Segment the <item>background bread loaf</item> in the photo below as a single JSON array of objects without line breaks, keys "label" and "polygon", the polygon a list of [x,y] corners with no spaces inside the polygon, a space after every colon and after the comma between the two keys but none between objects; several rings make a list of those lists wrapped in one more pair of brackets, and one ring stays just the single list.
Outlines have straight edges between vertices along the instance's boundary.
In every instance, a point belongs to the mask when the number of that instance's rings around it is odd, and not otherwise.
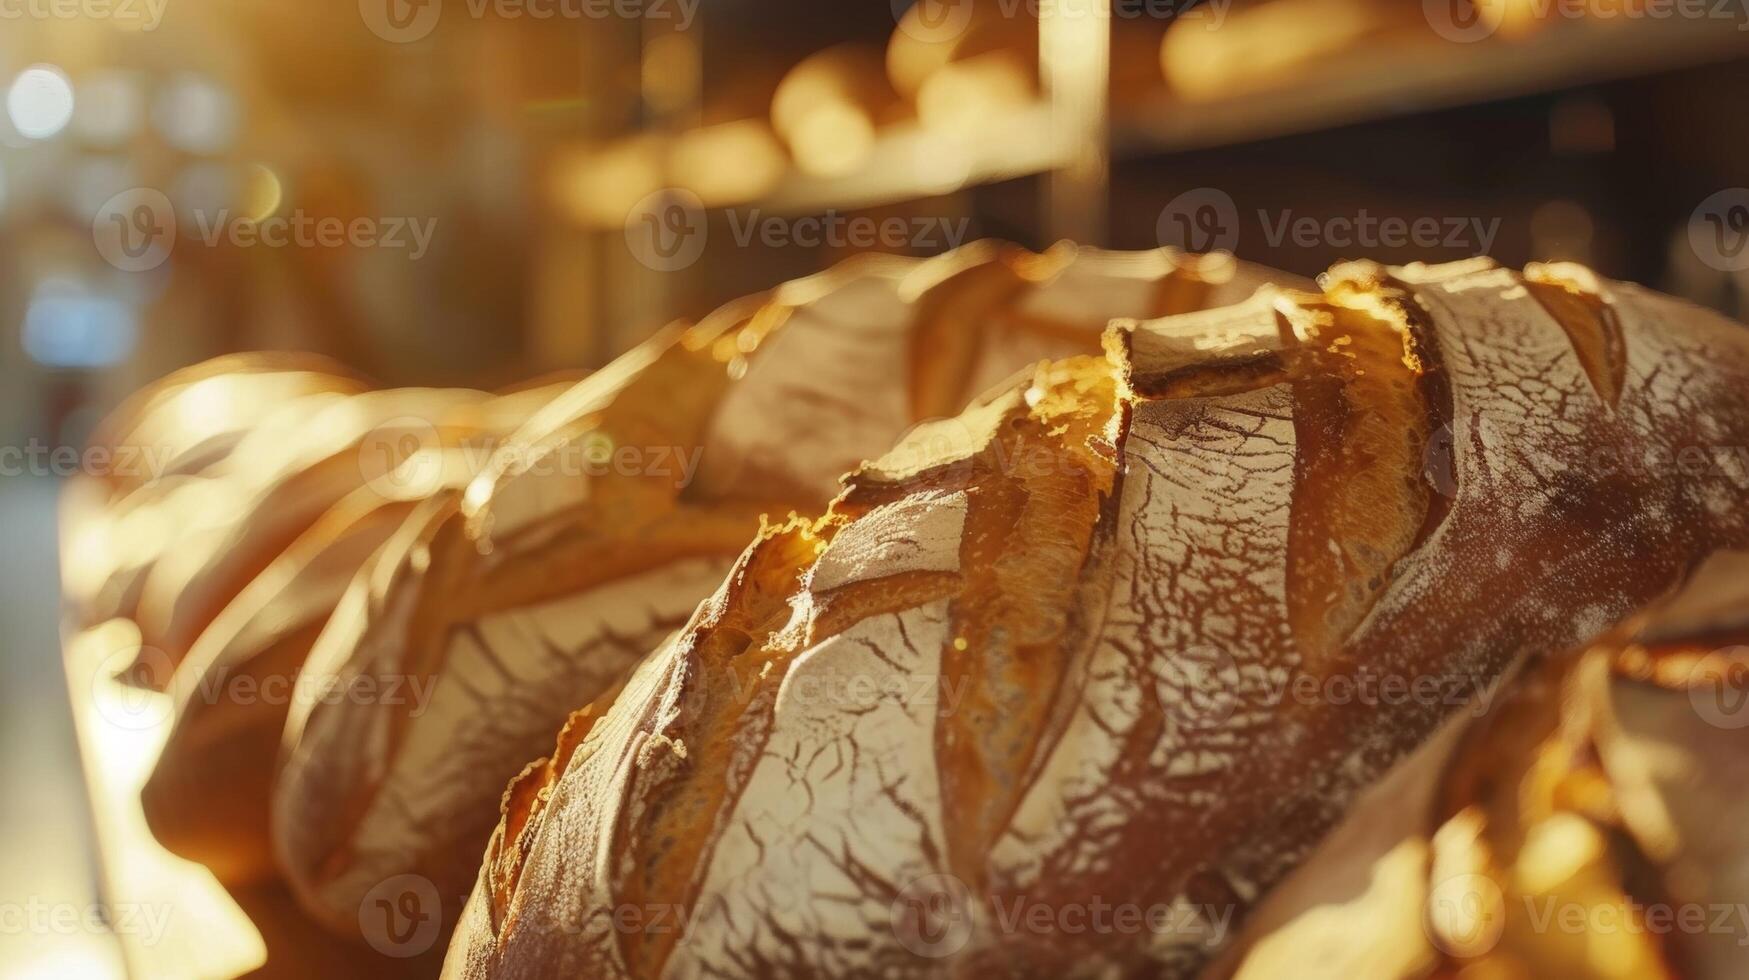
[{"label": "background bread loaf", "polygon": [[[1323,293],[1279,292],[1238,307],[1133,325],[1109,336],[1107,357],[1063,360],[990,396],[953,422],[922,427],[891,454],[856,473],[824,517],[768,526],[693,620],[621,685],[571,717],[552,756],[515,782],[445,966],[447,976],[947,976],[1190,975],[1206,964],[1250,908],[1298,865],[1361,794],[1524,659],[1581,645],[1674,586],[1709,553],[1749,543],[1749,471],[1732,448],[1749,445],[1749,334],[1713,314],[1568,266],[1505,270],[1481,260],[1447,267],[1346,265],[1327,274]],[[1159,926],[1092,929],[1062,913],[1128,908]],[[1680,472],[1662,465],[1692,446],[1705,460]]]},{"label": "background bread loaf", "polygon": [[359,899],[380,881],[405,872],[432,880],[451,920],[471,884],[507,779],[551,746],[552,733],[571,710],[603,691],[689,617],[764,521],[826,504],[843,470],[883,451],[910,423],[958,408],[984,378],[1001,378],[1036,357],[1091,350],[1110,317],[1199,308],[1248,296],[1266,275],[1227,259],[1198,259],[1163,250],[1126,256],[1061,246],[1042,255],[984,242],[926,262],[870,256],[724,308],[696,325],[672,330],[624,356],[535,415],[472,487],[424,504],[343,604],[311,655],[311,672],[340,686],[365,681],[430,693],[420,705],[324,703],[293,712],[287,731],[291,754],[274,802],[277,854],[305,904],[339,930],[355,929]]},{"label": "background bread loaf", "polygon": [[206,865],[226,884],[248,883],[273,873],[268,831],[269,794],[278,766],[279,745],[290,706],[297,701],[347,695],[298,683],[305,657],[351,579],[411,514],[418,499],[463,486],[476,474],[506,430],[570,385],[550,383],[496,396],[459,413],[447,407],[427,420],[408,416],[367,433],[355,449],[349,470],[344,452],[318,462],[336,482],[351,481],[354,486],[244,587],[202,631],[172,675],[174,724],[141,796],[152,833],[170,849]]}]

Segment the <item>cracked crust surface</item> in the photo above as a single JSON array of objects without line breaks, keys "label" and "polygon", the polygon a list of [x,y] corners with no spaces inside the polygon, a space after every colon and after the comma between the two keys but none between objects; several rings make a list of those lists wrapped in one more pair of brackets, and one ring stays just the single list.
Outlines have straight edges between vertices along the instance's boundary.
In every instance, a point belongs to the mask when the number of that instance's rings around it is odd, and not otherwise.
[{"label": "cracked crust surface", "polygon": [[[711,599],[623,685],[573,716],[554,754],[513,783],[445,966],[447,977],[1189,976],[1216,954],[1246,913],[1312,851],[1362,793],[1525,658],[1580,645],[1675,584],[1707,553],[1748,543],[1749,416],[1734,391],[1749,380],[1749,336],[1718,316],[1566,266],[1515,272],[1474,261],[1447,267],[1345,265],[1327,275],[1323,293],[1282,291],[1234,311],[1138,324],[1107,339],[1107,359],[1065,360],[988,397],[956,421],[929,425],[853,475],[824,517],[767,527]],[[1085,928],[1098,906],[1160,912],[1162,928]],[[1676,474],[1674,460],[1692,446],[1705,460]]]},{"label": "cracked crust surface", "polygon": [[[1227,259],[1199,259],[1164,250],[1124,255],[1062,246],[1040,255],[982,242],[926,262],[870,256],[725,307],[696,325],[670,331],[622,357],[532,416],[479,480],[421,509],[360,581],[316,644],[309,671],[339,683],[401,678],[431,693],[419,707],[336,702],[294,711],[287,728],[288,760],[275,802],[276,851],[303,903],[340,930],[352,929],[359,900],[377,881],[413,872],[434,881],[449,919],[458,913],[496,819],[505,782],[552,747],[553,732],[571,711],[620,681],[632,666],[687,621],[764,521],[825,506],[843,471],[886,450],[909,425],[931,415],[957,411],[984,378],[1005,378],[1035,359],[1096,351],[1106,322],[1114,316],[1152,316],[1249,294],[1267,275]],[[856,590],[831,584],[894,557],[880,541],[820,571],[819,588],[850,597]]]}]

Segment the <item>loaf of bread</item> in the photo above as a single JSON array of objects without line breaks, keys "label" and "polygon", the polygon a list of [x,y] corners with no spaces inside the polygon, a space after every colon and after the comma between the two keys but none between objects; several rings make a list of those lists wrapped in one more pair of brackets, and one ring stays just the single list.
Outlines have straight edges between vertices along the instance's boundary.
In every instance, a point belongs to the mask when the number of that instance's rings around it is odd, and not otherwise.
[{"label": "loaf of bread", "polygon": [[613,363],[532,418],[465,494],[440,495],[420,508],[344,601],[313,650],[307,672],[318,683],[422,693],[417,703],[380,704],[354,698],[294,707],[287,729],[288,759],[275,795],[274,830],[279,860],[306,907],[339,930],[356,931],[361,899],[383,881],[408,873],[428,879],[452,922],[472,884],[506,781],[548,749],[557,726],[682,625],[765,521],[826,505],[842,471],[880,453],[913,421],[958,410],[976,389],[1036,359],[1095,349],[1108,319],[1228,303],[1250,294],[1268,276],[1224,258],[1201,259],[1164,251],[1120,255],[1061,246],[1041,255],[985,242],[927,261],[871,256],[726,307],[695,325],[662,334]]},{"label": "loaf of bread", "polygon": [[184,527],[198,506],[173,504],[196,496],[182,487],[201,485],[249,432],[302,399],[361,394],[370,386],[333,363],[317,357],[276,353],[244,353],[217,358],[172,373],[128,397],[97,426],[88,441],[89,458],[103,463],[69,481],[63,518],[62,591],[67,612],[76,627],[94,625],[130,609],[143,575],[140,569],[162,550],[153,517]]},{"label": "loaf of bread", "polygon": [[1709,553],[1749,544],[1749,470],[1731,448],[1749,445],[1749,333],[1719,316],[1570,265],[1507,270],[1480,260],[1444,267],[1349,264],[1330,271],[1321,292],[1268,292],[1235,307],[1132,325],[1109,335],[1106,357],[1061,360],[991,394],[955,420],[925,425],[853,476],[823,517],[770,522],[684,629],[562,728],[555,752],[513,783],[445,966],[447,977],[1178,976],[1194,974],[1373,784],[1524,659],[1581,645],[1670,588]]},{"label": "loaf of bread", "polygon": [[[417,474],[397,474],[401,464],[422,446],[442,444],[452,433],[477,431],[479,414],[493,409],[493,395],[468,389],[407,388],[356,392],[324,391],[296,397],[267,412],[218,457],[196,473],[181,473],[150,481],[114,503],[86,514],[70,543],[70,563],[84,587],[73,595],[80,619],[95,622],[124,617],[139,626],[143,652],[137,681],[161,689],[202,631],[239,592],[336,503],[361,486],[372,485],[391,497],[421,488],[400,486],[404,478],[417,482]],[[527,408],[516,408],[511,417],[526,416]]]},{"label": "loaf of bread", "polygon": [[1464,713],[1362,796],[1328,838],[1259,908],[1215,976],[1401,979],[1466,974],[1506,978],[1735,978],[1749,971],[1749,845],[1742,833],[1749,782],[1742,732],[1749,722],[1749,552],[1714,553],[1677,593],[1632,616],[1591,645],[1532,660],[1477,716]]},{"label": "loaf of bread", "polygon": [[92,475],[106,487],[106,499],[116,500],[154,480],[200,473],[225,456],[245,433],[300,397],[319,394],[359,394],[371,385],[341,365],[314,355],[279,352],[245,352],[214,358],[169,374],[128,397],[96,428],[87,444],[107,451],[113,466]]},{"label": "loaf of bread", "polygon": [[[349,484],[349,490],[244,587],[200,633],[171,675],[173,726],[141,796],[147,821],[157,839],[173,852],[205,864],[227,885],[247,884],[272,874],[268,829],[269,796],[288,709],[298,699],[352,696],[352,692],[324,690],[298,684],[304,658],[353,576],[405,521],[418,501],[440,491],[459,489],[475,476],[508,431],[571,384],[549,380],[480,401],[468,398],[465,412],[446,396],[432,402],[440,410],[426,418],[405,415],[363,435],[349,459],[341,449],[315,462],[319,481],[288,470],[271,497],[295,498],[294,488],[315,497],[296,506],[314,506]],[[216,579],[210,572],[192,579],[195,584]],[[230,539],[249,540],[241,528]]]}]

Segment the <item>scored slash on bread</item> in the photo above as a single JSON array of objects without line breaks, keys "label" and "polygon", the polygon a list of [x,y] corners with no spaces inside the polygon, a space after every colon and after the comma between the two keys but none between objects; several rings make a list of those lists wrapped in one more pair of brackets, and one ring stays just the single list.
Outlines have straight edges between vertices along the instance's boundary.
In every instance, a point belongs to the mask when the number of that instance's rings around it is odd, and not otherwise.
[{"label": "scored slash on bread", "polygon": [[[857,471],[823,517],[768,525],[686,627],[564,727],[555,753],[513,783],[445,966],[447,977],[957,976],[1194,975],[1249,910],[1313,850],[1354,800],[1524,659],[1581,645],[1670,588],[1713,550],[1747,545],[1749,335],[1719,316],[1567,265],[1511,271],[1480,260],[1443,267],[1344,264],[1325,276],[1323,293],[1277,291],[1233,309],[1133,325],[1108,336],[1107,356],[1050,363],[949,421],[920,426],[888,456]],[[1171,929],[1084,927],[1093,908],[1170,911]],[[1400,698],[1357,701],[1362,681]],[[1690,448],[1701,465],[1673,465]]]},{"label": "scored slash on bread", "polygon": [[430,693],[420,704],[329,703],[295,707],[287,728],[287,763],[275,799],[275,848],[305,907],[341,931],[356,931],[360,899],[374,886],[401,873],[432,880],[452,921],[475,875],[506,781],[552,745],[553,732],[569,712],[611,686],[690,616],[765,520],[825,506],[844,471],[881,452],[918,419],[957,411],[980,386],[1040,359],[1097,350],[1104,325],[1113,317],[1157,315],[1238,301],[1267,281],[1299,283],[1222,257],[1190,257],[1168,250],[1123,255],[1061,246],[1040,255],[983,242],[928,261],[869,256],[726,307],[695,325],[670,330],[628,353],[531,417],[483,476],[462,493],[443,494],[424,504],[347,597],[318,641],[307,669],[317,678],[345,685],[363,677]]}]

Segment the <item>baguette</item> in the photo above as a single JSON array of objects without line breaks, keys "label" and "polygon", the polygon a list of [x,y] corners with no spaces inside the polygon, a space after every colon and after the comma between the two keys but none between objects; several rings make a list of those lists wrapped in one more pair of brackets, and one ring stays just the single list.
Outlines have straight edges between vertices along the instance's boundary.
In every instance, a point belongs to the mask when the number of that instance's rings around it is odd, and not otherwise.
[{"label": "baguette", "polygon": [[[1238,307],[1115,328],[1105,357],[1062,360],[992,394],[955,421],[925,426],[854,476],[824,516],[767,527],[693,619],[620,685],[570,717],[552,754],[513,782],[446,962],[446,977],[1190,976],[1210,962],[1251,907],[1299,864],[1364,791],[1527,658],[1581,645],[1676,584],[1709,553],[1749,543],[1749,470],[1728,448],[1749,446],[1749,334],[1719,316],[1570,265],[1512,271],[1478,260],[1441,267],[1347,264],[1327,273],[1323,293],[1267,292]],[[1703,452],[1700,465],[1666,471],[1689,447]]]},{"label": "baguette", "polygon": [[825,505],[845,468],[882,451],[913,421],[963,406],[972,385],[1011,373],[1032,358],[1094,349],[1110,317],[1189,309],[1244,297],[1268,276],[1227,258],[1199,259],[1164,251],[1123,255],[1060,247],[1041,255],[984,242],[926,262],[871,256],[726,307],[694,326],[669,331],[624,356],[529,420],[489,470],[463,494],[441,495],[426,503],[350,592],[311,654],[307,671],[323,683],[430,692],[421,704],[331,703],[295,707],[287,725],[287,764],[275,792],[274,833],[279,861],[305,906],[339,931],[357,931],[360,902],[377,884],[405,873],[427,878],[452,922],[474,878],[506,781],[551,745],[551,734],[570,711],[606,689],[689,617],[765,520]]}]

